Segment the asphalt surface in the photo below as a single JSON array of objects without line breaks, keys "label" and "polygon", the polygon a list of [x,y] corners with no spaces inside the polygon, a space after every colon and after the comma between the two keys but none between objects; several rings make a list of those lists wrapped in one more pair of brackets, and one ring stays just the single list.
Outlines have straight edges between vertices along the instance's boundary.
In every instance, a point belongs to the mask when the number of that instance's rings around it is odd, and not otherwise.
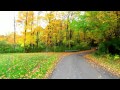
[{"label": "asphalt surface", "polygon": [[67,56],[62,59],[58,64],[53,72],[49,78],[50,79],[119,79],[118,77],[114,76],[108,72],[99,67],[94,64],[89,63],[88,64],[87,59],[86,59],[82,56],[86,53],[81,53],[83,54],[76,54]]}]

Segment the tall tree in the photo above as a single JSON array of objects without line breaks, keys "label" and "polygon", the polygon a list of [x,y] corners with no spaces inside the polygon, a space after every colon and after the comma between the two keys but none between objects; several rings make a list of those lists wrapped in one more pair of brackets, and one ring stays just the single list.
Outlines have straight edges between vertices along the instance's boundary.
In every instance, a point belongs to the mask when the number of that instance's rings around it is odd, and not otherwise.
[{"label": "tall tree", "polygon": [[15,11],[14,14],[14,50],[15,52],[16,40],[16,23],[15,20],[16,22],[15,15]]},{"label": "tall tree", "polygon": [[24,38],[23,43],[25,53],[26,51],[26,39],[27,41],[26,37],[28,26],[28,11],[20,11],[18,14],[18,20],[17,21],[19,24],[20,25],[24,28]]}]

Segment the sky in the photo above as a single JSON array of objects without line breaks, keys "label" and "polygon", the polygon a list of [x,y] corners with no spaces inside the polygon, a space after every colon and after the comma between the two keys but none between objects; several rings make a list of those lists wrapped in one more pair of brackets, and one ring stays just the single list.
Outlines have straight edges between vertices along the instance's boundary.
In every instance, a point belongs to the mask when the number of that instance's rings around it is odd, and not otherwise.
[{"label": "sky", "polygon": [[0,34],[4,35],[10,32],[13,32],[14,30],[14,26],[13,28],[14,22],[14,11],[0,11]]},{"label": "sky", "polygon": [[[17,19],[18,13],[18,11],[0,11],[0,35],[4,35],[8,34],[12,32],[14,32],[14,13]],[[19,29],[16,25],[16,31],[19,33],[23,30]],[[45,23],[42,23],[43,26],[45,26]]]}]

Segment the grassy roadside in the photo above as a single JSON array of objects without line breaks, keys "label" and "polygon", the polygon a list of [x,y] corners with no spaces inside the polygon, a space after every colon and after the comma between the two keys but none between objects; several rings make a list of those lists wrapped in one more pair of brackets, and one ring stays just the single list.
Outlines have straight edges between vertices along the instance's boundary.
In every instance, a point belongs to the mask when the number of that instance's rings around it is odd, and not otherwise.
[{"label": "grassy roadside", "polygon": [[0,79],[46,79],[51,75],[57,64],[61,59],[62,61],[62,58],[69,55],[74,54],[85,52],[88,52],[92,50],[85,50],[87,51],[73,52],[49,52],[45,53],[47,52],[35,53],[12,53],[4,54],[0,54]]},{"label": "grassy roadside", "polygon": [[119,78],[120,76],[120,58],[116,59],[113,59],[112,56],[106,55],[100,56],[96,56],[96,55],[92,53],[93,54],[88,54],[84,56],[84,57],[88,59],[89,62],[94,63],[97,65],[101,66],[101,67],[114,75],[118,76]]}]

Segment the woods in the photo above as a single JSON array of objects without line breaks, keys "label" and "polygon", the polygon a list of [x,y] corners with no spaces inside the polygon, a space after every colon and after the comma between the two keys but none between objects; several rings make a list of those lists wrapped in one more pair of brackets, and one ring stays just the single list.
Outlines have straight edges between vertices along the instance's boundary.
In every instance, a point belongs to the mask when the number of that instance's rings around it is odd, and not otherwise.
[{"label": "woods", "polygon": [[[53,77],[64,78],[83,78],[81,79],[88,78],[120,78],[120,11],[17,11],[9,12],[5,12],[0,12],[0,23],[1,27],[0,34],[0,79],[38,79],[49,78],[51,74]],[[55,70],[55,66],[57,68],[53,75],[52,73],[54,69]],[[113,77],[109,76],[113,74]],[[99,69],[95,67],[99,67]],[[106,72],[106,77],[105,75]]]},{"label": "woods", "polygon": [[[49,51],[62,52],[66,50],[84,50],[89,49],[92,47],[98,47],[99,51],[105,53],[113,53],[111,54],[118,53],[119,55],[120,49],[120,43],[119,45],[120,37],[120,12],[118,11],[84,11],[86,12],[80,11],[32,11],[19,11],[18,13],[18,17],[14,15],[14,32],[7,35],[2,36],[1,34],[0,38],[1,48],[1,52],[34,52]],[[19,34],[15,31],[16,27],[20,27],[22,30],[21,34]],[[6,47],[4,45],[4,48],[2,47],[5,43]],[[44,25],[42,24],[45,23]]]}]

